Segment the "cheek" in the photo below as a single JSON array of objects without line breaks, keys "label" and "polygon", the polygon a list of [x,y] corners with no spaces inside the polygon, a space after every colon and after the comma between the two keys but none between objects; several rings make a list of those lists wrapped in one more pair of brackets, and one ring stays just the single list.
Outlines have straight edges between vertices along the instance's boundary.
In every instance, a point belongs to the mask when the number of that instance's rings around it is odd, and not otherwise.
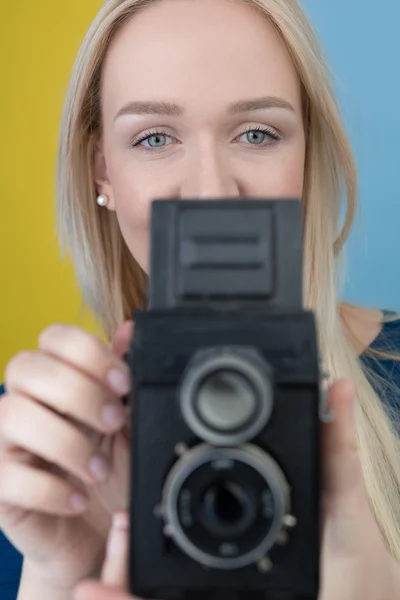
[{"label": "cheek", "polygon": [[142,268],[147,272],[148,268],[149,242],[150,210],[151,199],[157,195],[156,190],[149,187],[148,182],[145,178],[138,176],[132,175],[132,169],[123,170],[116,168],[113,174],[110,174],[115,204],[115,208],[116,214],[123,237],[130,251]]},{"label": "cheek", "polygon": [[242,178],[243,184],[243,188],[247,190],[247,195],[252,196],[268,198],[301,198],[303,194],[305,161],[305,145],[301,139],[298,142],[285,145],[273,152],[259,163],[253,165],[247,172],[245,178]]},{"label": "cheek", "polygon": [[274,170],[270,174],[271,179],[270,183],[272,191],[279,197],[294,197],[301,198],[303,192],[305,161],[305,148],[300,144],[295,148],[291,148],[290,153],[284,155],[276,162]]},{"label": "cheek", "polygon": [[[159,173],[155,177],[153,168],[149,173],[145,166],[137,166],[133,167],[131,163],[125,165],[123,160],[116,160],[117,152],[110,159],[109,175],[115,202],[115,209],[122,235],[130,251],[144,271],[148,273],[149,253],[149,235],[151,199],[159,197],[164,197],[178,194],[179,185],[171,181],[171,171]],[[264,197],[294,197],[301,198],[303,190],[305,158],[305,144],[301,141],[285,148],[270,161],[266,161],[262,167],[259,163],[255,168],[246,168],[242,165],[233,171],[241,174],[236,177],[241,180],[243,196]]]}]

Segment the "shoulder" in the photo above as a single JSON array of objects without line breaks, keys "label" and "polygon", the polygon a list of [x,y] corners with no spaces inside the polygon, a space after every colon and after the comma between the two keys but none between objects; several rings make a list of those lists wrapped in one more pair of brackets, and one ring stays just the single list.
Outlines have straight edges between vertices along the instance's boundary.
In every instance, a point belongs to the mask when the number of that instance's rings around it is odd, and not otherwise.
[{"label": "shoulder", "polygon": [[347,334],[353,347],[356,351],[358,355],[362,354],[380,334],[382,330],[384,315],[384,311],[380,310],[368,309],[343,302],[340,306],[340,313],[343,324],[345,326]]},{"label": "shoulder", "polygon": [[377,375],[384,378],[388,384],[394,384],[398,389],[398,402],[400,407],[400,316],[385,310],[384,313],[381,329],[377,336],[361,356],[365,365]]},{"label": "shoulder", "polygon": [[400,315],[387,311],[383,311],[383,318],[380,332],[366,350],[362,353],[360,357],[362,364],[378,393],[386,398],[391,406],[396,408],[396,412],[400,410]]},{"label": "shoulder", "polygon": [[383,311],[383,317],[380,331],[378,335],[369,346],[368,350],[372,350],[391,353],[398,353],[400,358],[400,315],[391,311]]}]

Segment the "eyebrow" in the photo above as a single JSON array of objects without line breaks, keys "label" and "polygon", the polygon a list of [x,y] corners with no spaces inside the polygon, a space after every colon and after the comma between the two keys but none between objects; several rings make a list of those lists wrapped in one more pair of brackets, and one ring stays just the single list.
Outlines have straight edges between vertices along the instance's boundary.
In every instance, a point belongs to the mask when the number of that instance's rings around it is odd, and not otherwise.
[{"label": "eyebrow", "polygon": [[[115,117],[114,121],[124,115],[150,115],[173,116],[181,116],[184,112],[184,108],[178,104],[161,101],[131,101],[120,109]],[[273,96],[265,97],[238,101],[228,106],[227,113],[232,115],[259,110],[277,108],[288,110],[295,113],[294,107],[285,99]]]}]

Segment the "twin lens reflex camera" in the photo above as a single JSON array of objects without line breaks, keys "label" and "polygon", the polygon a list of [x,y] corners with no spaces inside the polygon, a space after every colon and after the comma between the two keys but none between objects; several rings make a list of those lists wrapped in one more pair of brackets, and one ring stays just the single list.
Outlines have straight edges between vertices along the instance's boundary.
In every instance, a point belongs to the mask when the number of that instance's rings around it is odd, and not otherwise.
[{"label": "twin lens reflex camera", "polygon": [[302,208],[299,200],[213,200],[157,200],[152,203],[148,308],[134,313],[135,331],[128,357],[132,375],[131,521],[129,570],[131,593],[138,597],[167,600],[259,600],[317,599],[319,584],[319,514],[321,374],[314,315],[302,307]]}]

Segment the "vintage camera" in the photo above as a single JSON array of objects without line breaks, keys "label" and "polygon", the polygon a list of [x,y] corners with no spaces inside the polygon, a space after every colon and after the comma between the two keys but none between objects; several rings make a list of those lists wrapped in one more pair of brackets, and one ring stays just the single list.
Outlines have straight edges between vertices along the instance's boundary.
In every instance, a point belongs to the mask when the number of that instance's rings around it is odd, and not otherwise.
[{"label": "vintage camera", "polygon": [[319,524],[321,375],[314,316],[302,308],[302,229],[301,206],[299,200],[159,200],[152,203],[149,308],[134,314],[136,325],[129,356],[133,380],[132,411],[131,531],[129,569],[131,594],[156,599],[268,599],[317,598],[319,583]]}]

